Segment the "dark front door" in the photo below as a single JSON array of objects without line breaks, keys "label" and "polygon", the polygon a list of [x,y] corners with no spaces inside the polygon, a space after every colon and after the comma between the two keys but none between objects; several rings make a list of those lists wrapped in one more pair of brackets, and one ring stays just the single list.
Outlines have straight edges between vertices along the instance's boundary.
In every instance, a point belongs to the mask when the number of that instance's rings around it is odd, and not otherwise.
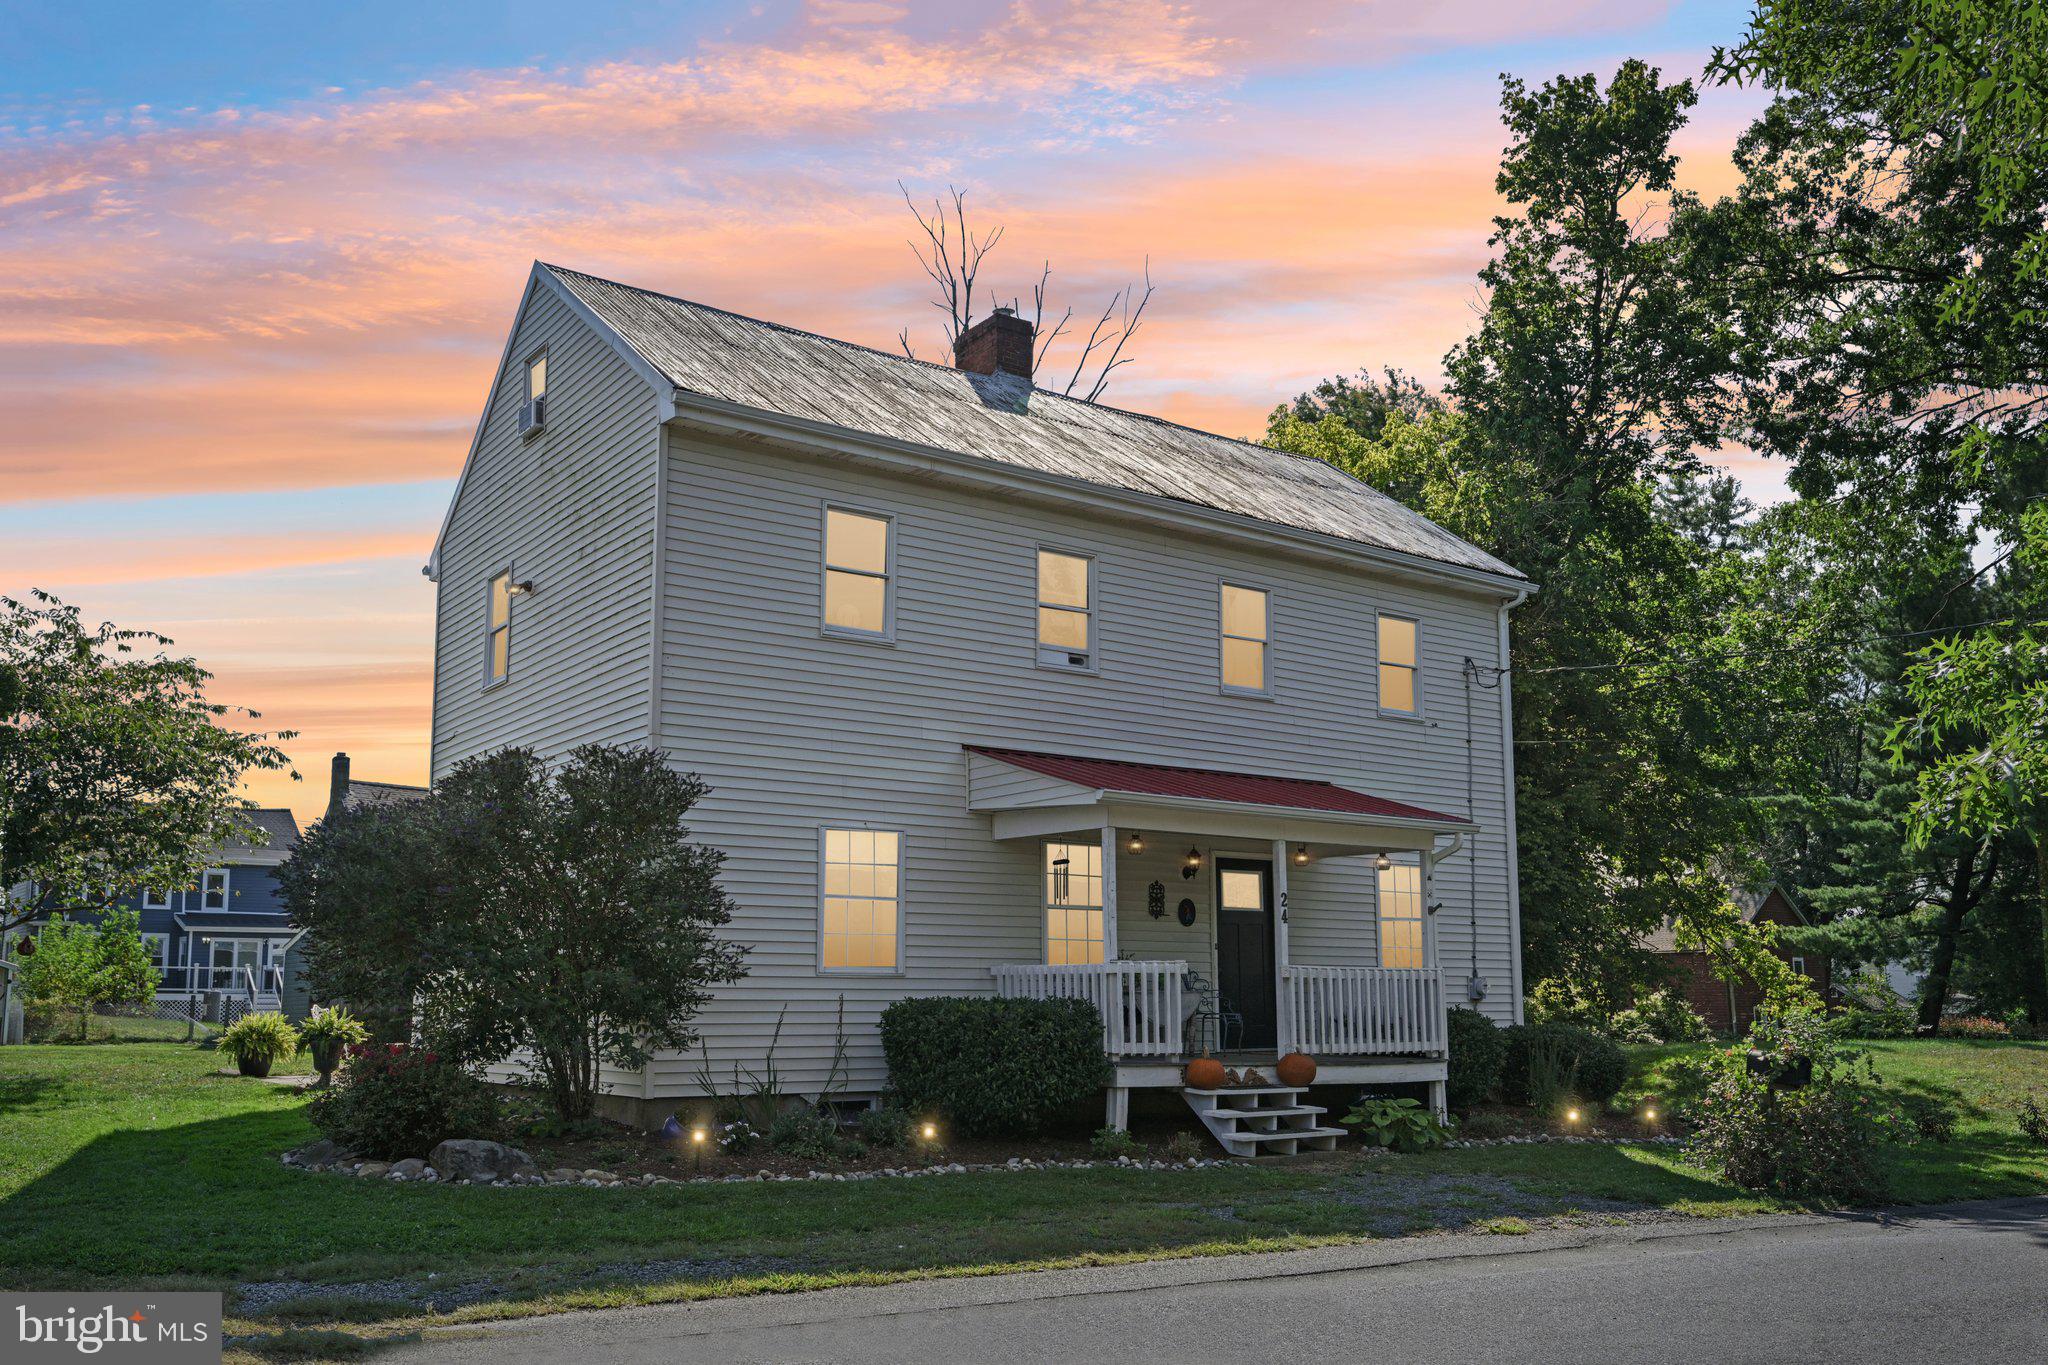
[{"label": "dark front door", "polygon": [[1277,1043],[1271,867],[1269,862],[1220,858],[1216,861],[1218,944],[1218,989],[1226,1008],[1243,1016],[1243,1037],[1223,1040],[1247,1049],[1272,1049]]}]

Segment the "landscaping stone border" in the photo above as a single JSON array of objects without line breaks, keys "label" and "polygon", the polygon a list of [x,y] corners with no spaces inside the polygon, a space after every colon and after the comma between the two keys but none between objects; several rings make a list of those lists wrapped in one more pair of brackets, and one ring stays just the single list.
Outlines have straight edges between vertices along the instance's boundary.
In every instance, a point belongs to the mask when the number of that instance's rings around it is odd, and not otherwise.
[{"label": "landscaping stone border", "polygon": [[827,1181],[841,1182],[987,1172],[1108,1169],[1158,1171],[1203,1169],[1234,1164],[1231,1158],[1191,1159],[1179,1162],[1125,1157],[1100,1160],[1079,1159],[1070,1161],[1013,1158],[1003,1163],[943,1163],[930,1166],[842,1172],[812,1171],[801,1175],[760,1170],[752,1174],[675,1177],[647,1173],[630,1177],[596,1168],[579,1169],[562,1167],[542,1172],[515,1172],[501,1177],[485,1171],[468,1178],[445,1178],[439,1171],[416,1158],[394,1163],[363,1159],[348,1153],[320,1153],[311,1161],[301,1155],[311,1148],[283,1153],[282,1165],[299,1170],[405,1183],[501,1187],[578,1186],[589,1188],[642,1188],[679,1185]]},{"label": "landscaping stone border", "polygon": [[1453,1139],[1445,1143],[1446,1149],[1491,1147],[1509,1145],[1548,1144],[1637,1145],[1683,1145],[1686,1139],[1673,1135],[1659,1135],[1644,1137],[1606,1137],[1586,1135],[1536,1134],[1486,1139]]}]

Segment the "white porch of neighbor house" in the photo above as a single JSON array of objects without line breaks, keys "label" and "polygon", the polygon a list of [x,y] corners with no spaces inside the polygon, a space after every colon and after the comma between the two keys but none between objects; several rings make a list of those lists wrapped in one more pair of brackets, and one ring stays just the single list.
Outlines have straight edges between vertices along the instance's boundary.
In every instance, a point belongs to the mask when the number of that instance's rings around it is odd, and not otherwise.
[{"label": "white porch of neighbor house", "polygon": [[[994,838],[1042,843],[1041,879],[1047,926],[1043,959],[992,968],[999,995],[1086,998],[1103,1014],[1104,1049],[1114,1068],[1107,1119],[1123,1127],[1130,1088],[1181,1087],[1184,1062],[1211,1051],[1232,1066],[1256,1065],[1269,1076],[1276,1059],[1296,1049],[1316,1058],[1319,1084],[1424,1083],[1441,1111],[1446,1049],[1446,992],[1438,962],[1431,882],[1437,865],[1460,850],[1473,826],[1461,819],[1369,798],[1328,784],[1073,760],[1065,767],[1008,751],[970,751],[970,805],[989,814]],[[1061,937],[1062,917],[1093,912],[1087,935]],[[1123,785],[1180,788],[1176,793],[1128,790]]]}]

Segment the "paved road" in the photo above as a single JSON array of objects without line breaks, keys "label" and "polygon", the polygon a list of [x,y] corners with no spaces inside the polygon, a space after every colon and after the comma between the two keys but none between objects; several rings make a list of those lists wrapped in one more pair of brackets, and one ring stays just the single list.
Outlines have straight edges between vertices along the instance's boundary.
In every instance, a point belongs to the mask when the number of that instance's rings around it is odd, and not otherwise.
[{"label": "paved road", "polygon": [[1793,1217],[1540,1232],[1524,1237],[1428,1237],[1312,1251],[912,1284],[538,1319],[433,1339],[388,1358],[409,1365],[521,1365],[525,1362],[1112,1361],[1231,1362],[1338,1360],[1365,1362],[1587,1362],[1940,1361],[1946,1364],[2048,1361],[2048,1198],[1989,1202],[1869,1218]]}]

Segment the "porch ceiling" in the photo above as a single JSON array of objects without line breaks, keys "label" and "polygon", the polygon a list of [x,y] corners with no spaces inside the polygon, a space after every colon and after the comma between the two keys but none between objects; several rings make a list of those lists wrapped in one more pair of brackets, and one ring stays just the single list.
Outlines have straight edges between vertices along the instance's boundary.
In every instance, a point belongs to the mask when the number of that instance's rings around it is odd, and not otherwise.
[{"label": "porch ceiling", "polygon": [[997,839],[1041,837],[1110,825],[1222,837],[1305,842],[1317,845],[1321,857],[1387,848],[1429,849],[1439,835],[1468,834],[1477,827],[1466,819],[1369,795],[1322,781],[1096,759],[966,745],[970,809],[991,815]]}]

